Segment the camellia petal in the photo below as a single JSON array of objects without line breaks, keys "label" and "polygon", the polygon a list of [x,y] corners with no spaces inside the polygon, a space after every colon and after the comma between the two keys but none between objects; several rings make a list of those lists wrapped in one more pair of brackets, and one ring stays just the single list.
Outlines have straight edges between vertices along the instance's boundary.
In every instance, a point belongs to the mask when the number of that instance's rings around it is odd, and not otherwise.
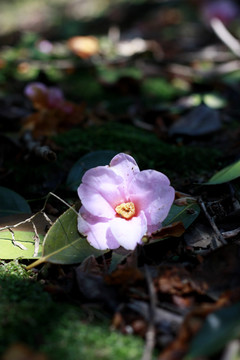
[{"label": "camellia petal", "polygon": [[109,166],[115,173],[119,175],[124,179],[127,184],[131,183],[130,182],[136,174],[140,172],[139,168],[136,162],[130,155],[122,153],[116,155],[111,161]]},{"label": "camellia petal", "polygon": [[129,190],[131,199],[140,209],[144,210],[147,219],[148,225],[155,225],[159,224],[159,227],[162,222],[167,216],[171,206],[174,200],[175,193],[174,189],[170,185],[169,179],[163,174],[157,171],[153,170],[144,170],[137,174],[136,175],[130,185]]},{"label": "camellia petal", "polygon": [[141,243],[142,237],[146,234],[147,230],[147,220],[145,216],[143,211],[138,215],[140,216],[134,217],[128,221],[122,218],[114,218],[110,223],[110,229],[113,235],[117,240],[121,246],[128,250],[132,250],[136,247],[137,243]]},{"label": "camellia petal", "polygon": [[104,250],[109,248],[114,249],[119,247],[119,244],[108,230],[109,228],[109,219],[96,217],[87,212],[83,206],[79,212],[78,221],[78,227],[79,231],[85,236],[87,236],[88,241],[93,247],[97,249]]},{"label": "camellia petal", "polygon": [[84,207],[92,214],[96,216],[102,217],[111,218],[115,215],[115,207],[123,200],[125,196],[123,186],[123,179],[107,167],[103,166],[99,166],[86,172],[82,179],[82,183],[78,189],[78,193]]}]

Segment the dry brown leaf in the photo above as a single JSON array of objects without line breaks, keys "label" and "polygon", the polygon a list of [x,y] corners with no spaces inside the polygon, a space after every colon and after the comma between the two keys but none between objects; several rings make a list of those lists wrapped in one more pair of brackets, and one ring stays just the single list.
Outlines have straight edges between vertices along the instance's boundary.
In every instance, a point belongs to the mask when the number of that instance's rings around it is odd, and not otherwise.
[{"label": "dry brown leaf", "polygon": [[25,90],[25,94],[31,101],[34,107],[37,111],[24,118],[22,122],[23,131],[31,131],[34,137],[37,138],[41,136],[45,136],[54,135],[60,132],[67,130],[73,126],[79,124],[83,121],[85,112],[85,103],[76,104],[66,100],[61,90],[56,87],[48,87],[41,83],[29,83]]},{"label": "dry brown leaf", "polygon": [[203,303],[188,314],[185,319],[179,331],[177,336],[173,342],[162,351],[157,360],[182,360],[188,349],[190,342],[193,337],[201,327],[206,317],[211,313],[219,309],[227,304],[225,299],[221,299],[215,303]]},{"label": "dry brown leaf", "polygon": [[178,205],[179,206],[185,206],[189,204],[191,202],[197,202],[197,199],[188,194],[177,191],[175,193],[175,199],[174,204]]},{"label": "dry brown leaf", "polygon": [[75,125],[82,123],[84,118],[85,108],[85,104],[78,105],[71,103],[72,111],[69,113],[64,112],[62,109],[56,109],[41,108],[38,112],[34,113],[23,119],[22,126],[24,131],[30,130],[35,138],[43,136],[50,136],[64,131],[70,128]]},{"label": "dry brown leaf", "polygon": [[174,267],[164,267],[160,268],[160,273],[158,277],[154,280],[156,288],[156,290],[162,293],[165,293],[173,295],[180,295],[178,296],[189,294],[193,292],[194,290],[191,283],[191,275],[185,268],[177,266],[172,266]]},{"label": "dry brown leaf", "polygon": [[179,222],[175,222],[170,225],[166,226],[162,228],[158,231],[154,233],[151,237],[154,241],[156,239],[161,239],[172,236],[173,237],[179,237],[186,231],[182,222],[178,221]]},{"label": "dry brown leaf", "polygon": [[136,282],[144,280],[144,276],[142,272],[138,269],[136,268],[128,267],[126,268],[118,269],[111,274],[110,275],[106,275],[105,280],[107,284],[112,285],[122,285],[127,286],[127,285],[136,283]]}]

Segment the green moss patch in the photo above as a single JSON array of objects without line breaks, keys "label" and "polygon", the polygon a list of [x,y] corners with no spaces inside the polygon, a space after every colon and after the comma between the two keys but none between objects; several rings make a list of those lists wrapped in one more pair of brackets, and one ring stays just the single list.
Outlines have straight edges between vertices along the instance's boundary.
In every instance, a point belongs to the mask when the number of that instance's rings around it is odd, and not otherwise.
[{"label": "green moss patch", "polygon": [[115,123],[107,123],[109,124],[83,129],[73,129],[66,133],[60,135],[55,138],[56,143],[63,149],[59,156],[60,161],[66,159],[71,159],[75,161],[83,155],[91,151],[98,150],[108,149],[120,152],[128,152],[136,159],[141,169],[146,169],[151,168],[163,172],[172,177],[185,176],[192,174],[200,174],[213,168],[216,164],[216,160],[220,153],[216,149],[197,146],[178,146],[174,144],[169,144],[162,141],[154,134],[135,127],[131,125]]},{"label": "green moss patch", "polygon": [[89,314],[79,307],[68,304],[53,301],[49,294],[44,291],[43,287],[40,283],[35,281],[35,276],[33,272],[26,271],[24,267],[16,261],[7,263],[2,262],[0,265],[0,354],[4,353],[8,347],[19,342],[27,345],[35,351],[39,351],[45,353],[52,360],[59,360],[61,357],[69,360],[77,360],[86,358],[89,360],[107,360],[114,359],[118,360],[122,359],[137,360],[141,357],[144,345],[143,341],[139,338],[131,336],[125,336],[115,331],[110,331],[110,322],[108,318],[101,314],[101,321],[95,317],[93,312],[90,320]]}]

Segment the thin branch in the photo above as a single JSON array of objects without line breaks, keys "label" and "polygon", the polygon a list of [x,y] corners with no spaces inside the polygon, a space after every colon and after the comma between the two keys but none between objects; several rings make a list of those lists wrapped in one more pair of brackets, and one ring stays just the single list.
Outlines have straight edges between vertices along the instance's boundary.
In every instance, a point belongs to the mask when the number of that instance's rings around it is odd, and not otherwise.
[{"label": "thin branch", "polygon": [[238,200],[235,195],[236,193],[234,185],[231,183],[229,183],[229,187],[232,200],[233,207],[235,211],[239,210],[240,208],[240,204]]},{"label": "thin branch", "polygon": [[147,268],[147,265],[144,266],[148,289],[150,298],[149,313],[149,323],[148,328],[146,334],[146,338],[144,350],[143,355],[141,360],[151,360],[156,340],[155,326],[154,322],[155,316],[155,311],[157,303],[156,293],[148,267]]},{"label": "thin branch", "polygon": [[[59,197],[53,193],[51,192],[49,192],[47,196],[42,209],[28,218],[16,224],[12,225],[7,225],[3,227],[0,228],[0,232],[1,231],[9,229],[16,228],[21,225],[32,221],[37,215],[42,214],[49,223],[51,225],[53,224],[49,217],[46,215],[45,210],[46,205],[48,200],[51,195],[54,196],[61,201],[66,205],[69,207],[72,207]],[[74,212],[75,211],[76,213],[76,210],[72,208]]]},{"label": "thin branch", "polygon": [[239,340],[234,340],[230,342],[229,343],[226,348],[222,355],[221,360],[228,360],[237,359],[240,349],[240,344]]},{"label": "thin branch", "polygon": [[240,227],[236,228],[236,229],[224,232],[222,232],[222,236],[226,239],[231,238],[237,236],[240,232]]},{"label": "thin branch", "polygon": [[198,201],[204,213],[208,220],[216,235],[221,244],[227,244],[227,243],[223,236],[220,232],[217,226],[216,225],[213,217],[211,217],[207,210],[207,209],[201,197],[199,197]]},{"label": "thin branch", "polygon": [[49,194],[55,197],[60,201],[65,204],[68,208],[71,208],[79,217],[79,213],[69,204],[65,201],[55,194],[51,192]]},{"label": "thin branch", "polygon": [[224,44],[238,57],[240,57],[240,44],[238,40],[230,33],[221,20],[217,18],[213,18],[211,21],[211,26],[215,33]]},{"label": "thin branch", "polygon": [[13,230],[9,228],[8,230],[10,231],[12,237],[12,241],[13,245],[18,247],[23,250],[27,250],[27,248],[23,245],[17,241],[15,239],[15,235]]},{"label": "thin branch", "polygon": [[45,145],[41,145],[41,142],[34,140],[30,131],[27,131],[24,133],[22,138],[24,142],[26,147],[29,151],[33,153],[37,156],[42,158],[48,161],[55,161],[56,159],[56,153],[52,151],[49,147]]},{"label": "thin branch", "polygon": [[[14,229],[21,225],[26,223],[31,222],[34,232],[34,238],[35,242],[34,249],[34,255],[32,256],[36,257],[38,253],[40,240],[39,236],[37,232],[37,229],[33,221],[36,216],[40,214],[42,214],[47,221],[52,225],[53,224],[52,222],[45,212],[46,205],[48,200],[50,196],[54,196],[55,197],[62,202],[68,207],[72,209],[77,215],[79,215],[75,208],[70,205],[62,199],[55,194],[51,192],[50,191],[46,197],[46,198],[42,209],[33,215],[26,219],[16,224],[12,225],[7,225],[3,227],[0,228],[0,231],[7,230],[9,230],[12,236],[12,240],[14,245],[19,247],[24,250],[26,250],[26,248],[20,243],[15,240],[15,238],[14,231],[11,229]],[[38,264],[40,264],[48,259],[48,256],[44,256],[46,257],[42,257],[26,268],[30,269]]]},{"label": "thin branch", "polygon": [[33,257],[37,257],[39,249],[40,239],[40,237],[39,236],[35,225],[34,222],[31,222],[32,226],[33,226],[34,234],[34,252]]},{"label": "thin branch", "polygon": [[7,225],[3,227],[0,228],[0,231],[6,230],[9,229],[7,230],[14,228],[16,228],[21,225],[32,221],[40,212],[41,214],[41,211],[39,211],[39,212],[24,220],[16,224],[12,225]]},{"label": "thin branch", "polygon": [[52,221],[43,210],[42,213],[47,222],[51,225],[53,225],[53,222]]}]

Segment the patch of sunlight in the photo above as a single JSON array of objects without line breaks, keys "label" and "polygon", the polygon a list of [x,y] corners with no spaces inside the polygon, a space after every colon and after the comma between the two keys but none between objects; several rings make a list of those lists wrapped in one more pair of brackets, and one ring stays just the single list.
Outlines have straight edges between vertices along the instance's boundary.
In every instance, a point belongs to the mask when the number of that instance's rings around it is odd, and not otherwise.
[{"label": "patch of sunlight", "polygon": [[[18,31],[24,31],[28,30],[39,31],[46,30],[54,25],[58,24],[58,20],[64,17],[74,19],[72,20],[77,20],[85,18],[92,18],[100,16],[110,8],[113,4],[111,0],[44,0],[40,1],[22,0],[15,0],[9,1],[5,0],[1,0],[0,5],[0,35],[4,35],[11,32]],[[116,0],[113,6],[123,3],[129,3],[127,0]],[[131,0],[130,3],[138,3],[144,2],[146,0]]]}]

